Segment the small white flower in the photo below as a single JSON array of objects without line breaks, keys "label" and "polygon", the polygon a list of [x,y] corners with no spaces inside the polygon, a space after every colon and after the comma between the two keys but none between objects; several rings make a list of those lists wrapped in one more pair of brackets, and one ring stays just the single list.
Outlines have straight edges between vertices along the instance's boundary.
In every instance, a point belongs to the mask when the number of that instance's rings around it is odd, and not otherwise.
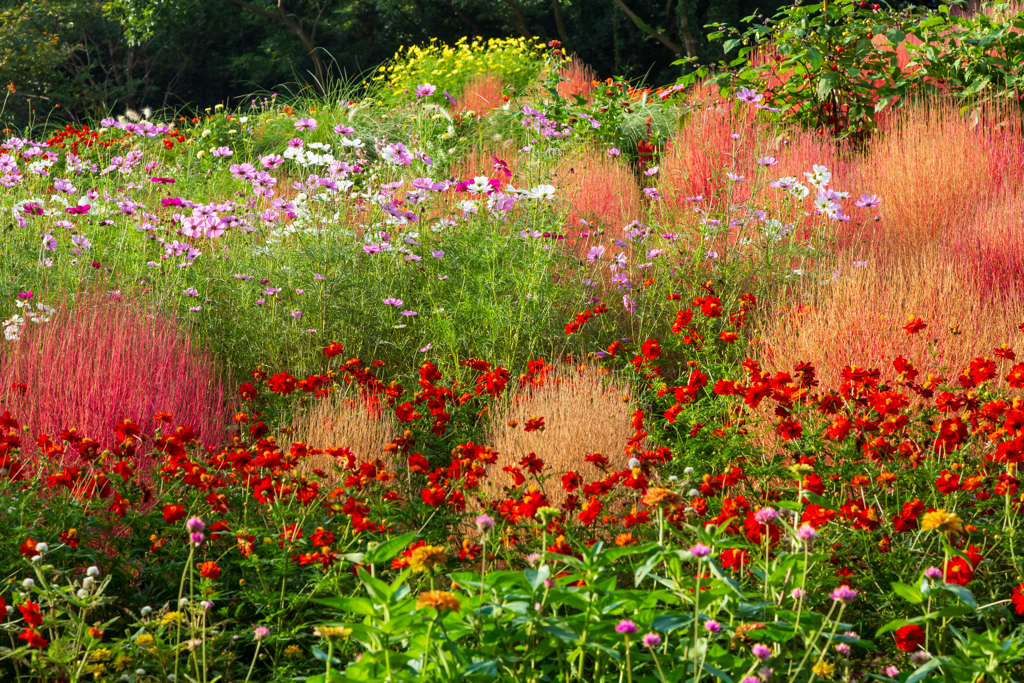
[{"label": "small white flower", "polygon": [[34,579],[30,578],[26,578],[22,583],[23,587],[26,589],[31,589],[35,587],[35,583]]},{"label": "small white flower", "polygon": [[153,608],[149,606],[145,606],[140,610],[141,616],[145,616],[149,614],[153,611]]},{"label": "small white flower", "polygon": [[555,194],[556,188],[550,185],[539,185],[529,190],[529,196],[536,199],[551,199]]},{"label": "small white flower", "polygon": [[695,472],[694,468],[689,466],[685,468],[684,469],[684,474],[689,475],[694,474]]},{"label": "small white flower", "polygon": [[691,490],[687,493],[688,497],[693,498],[699,497],[700,493],[697,489],[689,489]]},{"label": "small white flower", "polygon": [[184,597],[179,600],[179,609],[184,607],[189,604],[189,599]]},{"label": "small white flower", "polygon": [[83,588],[87,590],[91,590],[95,583],[95,579],[88,576],[83,579],[82,584]]},{"label": "small white flower", "polygon": [[89,594],[89,593],[85,588],[81,588],[77,593],[78,598],[83,599],[87,598]]},{"label": "small white flower", "polygon": [[99,577],[100,571],[98,567],[94,565],[89,567],[86,572],[87,577],[95,577],[93,578]]}]

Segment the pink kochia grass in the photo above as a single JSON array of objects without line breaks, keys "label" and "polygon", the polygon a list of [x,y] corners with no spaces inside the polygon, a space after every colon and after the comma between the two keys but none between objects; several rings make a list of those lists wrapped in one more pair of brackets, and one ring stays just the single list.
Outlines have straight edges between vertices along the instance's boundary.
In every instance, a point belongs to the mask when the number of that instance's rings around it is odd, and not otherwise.
[{"label": "pink kochia grass", "polygon": [[173,318],[144,303],[130,300],[117,301],[101,290],[57,305],[48,323],[26,322],[19,340],[6,342],[0,353],[0,385],[4,390],[2,406],[27,426],[33,439],[44,433],[58,443],[61,430],[75,428],[79,436],[92,438],[106,448],[115,445],[115,426],[124,419],[132,419],[149,435],[159,426],[153,415],[161,411],[172,414],[172,425],[190,426],[207,446],[223,442],[228,424],[226,412],[233,397],[226,378],[218,372],[210,353],[195,346]]},{"label": "pink kochia grass", "polygon": [[570,206],[566,226],[572,235],[591,230],[581,223],[581,219],[609,230],[617,236],[625,225],[641,217],[641,190],[627,163],[616,157],[609,157],[604,150],[585,148],[560,163],[557,169],[555,184],[558,188],[558,197]]}]

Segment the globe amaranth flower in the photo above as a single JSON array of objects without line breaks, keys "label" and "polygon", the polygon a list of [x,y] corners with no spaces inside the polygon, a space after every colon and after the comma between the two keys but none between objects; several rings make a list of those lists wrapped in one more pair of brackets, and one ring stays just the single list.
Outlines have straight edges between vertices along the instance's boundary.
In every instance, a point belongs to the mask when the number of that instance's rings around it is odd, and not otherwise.
[{"label": "globe amaranth flower", "polygon": [[710,619],[704,622],[704,627],[708,632],[713,633],[717,633],[721,631],[721,626],[716,620]]},{"label": "globe amaranth flower", "polygon": [[630,620],[621,620],[615,627],[616,632],[625,635],[635,635],[638,631],[636,624]]},{"label": "globe amaranth flower", "polygon": [[840,602],[844,605],[852,604],[859,592],[847,586],[841,585],[832,591],[829,597],[836,601]]},{"label": "globe amaranth flower", "polygon": [[698,543],[693,546],[689,549],[690,554],[699,559],[703,559],[710,556],[712,549],[706,545]]},{"label": "globe amaranth flower", "polygon": [[752,647],[752,654],[758,659],[763,662],[769,661],[773,654],[772,649],[762,644],[758,643]]},{"label": "globe amaranth flower", "polygon": [[643,644],[648,647],[652,649],[660,644],[661,640],[660,636],[654,633],[649,633],[642,637]]},{"label": "globe amaranth flower", "polygon": [[487,514],[480,514],[475,520],[475,525],[481,533],[486,533],[495,527],[495,520]]}]

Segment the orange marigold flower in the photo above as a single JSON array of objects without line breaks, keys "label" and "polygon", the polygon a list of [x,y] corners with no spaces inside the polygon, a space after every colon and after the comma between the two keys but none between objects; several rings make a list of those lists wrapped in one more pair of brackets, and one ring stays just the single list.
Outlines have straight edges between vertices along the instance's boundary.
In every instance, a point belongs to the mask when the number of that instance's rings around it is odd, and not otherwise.
[{"label": "orange marigold flower", "polygon": [[443,547],[425,545],[415,549],[409,557],[409,566],[415,572],[425,572],[432,568],[445,564],[447,561],[447,555]]},{"label": "orange marigold flower", "polygon": [[910,316],[907,323],[903,328],[908,335],[915,334],[927,327],[927,324],[919,317]]},{"label": "orange marigold flower", "polygon": [[642,498],[643,504],[652,507],[674,508],[679,506],[684,502],[682,497],[677,493],[669,489],[658,487],[650,487]]},{"label": "orange marigold flower", "polygon": [[461,603],[458,597],[449,592],[443,591],[427,591],[420,594],[417,601],[417,608],[432,607],[439,611],[449,611],[458,612],[461,608]]}]

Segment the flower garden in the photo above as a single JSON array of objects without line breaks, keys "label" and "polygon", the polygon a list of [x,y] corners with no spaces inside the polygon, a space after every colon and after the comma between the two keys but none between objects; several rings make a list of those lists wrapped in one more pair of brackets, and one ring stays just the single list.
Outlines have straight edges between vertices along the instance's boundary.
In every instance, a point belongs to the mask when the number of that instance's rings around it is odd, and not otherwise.
[{"label": "flower garden", "polygon": [[[1018,94],[1024,14],[992,9],[940,23],[858,2],[790,9],[765,43],[757,26],[732,39],[742,54],[727,72],[699,72],[661,89],[602,79],[554,45],[518,39],[410,49],[359,88],[312,96],[255,95],[245,106],[171,115],[132,112],[87,126],[12,132],[1,142],[3,339],[0,348],[0,680],[13,682],[554,681],[741,683],[1016,681],[1024,679],[1024,491],[1016,470],[1024,455],[1024,211],[1024,131]],[[964,32],[999,37],[973,47]]]}]

